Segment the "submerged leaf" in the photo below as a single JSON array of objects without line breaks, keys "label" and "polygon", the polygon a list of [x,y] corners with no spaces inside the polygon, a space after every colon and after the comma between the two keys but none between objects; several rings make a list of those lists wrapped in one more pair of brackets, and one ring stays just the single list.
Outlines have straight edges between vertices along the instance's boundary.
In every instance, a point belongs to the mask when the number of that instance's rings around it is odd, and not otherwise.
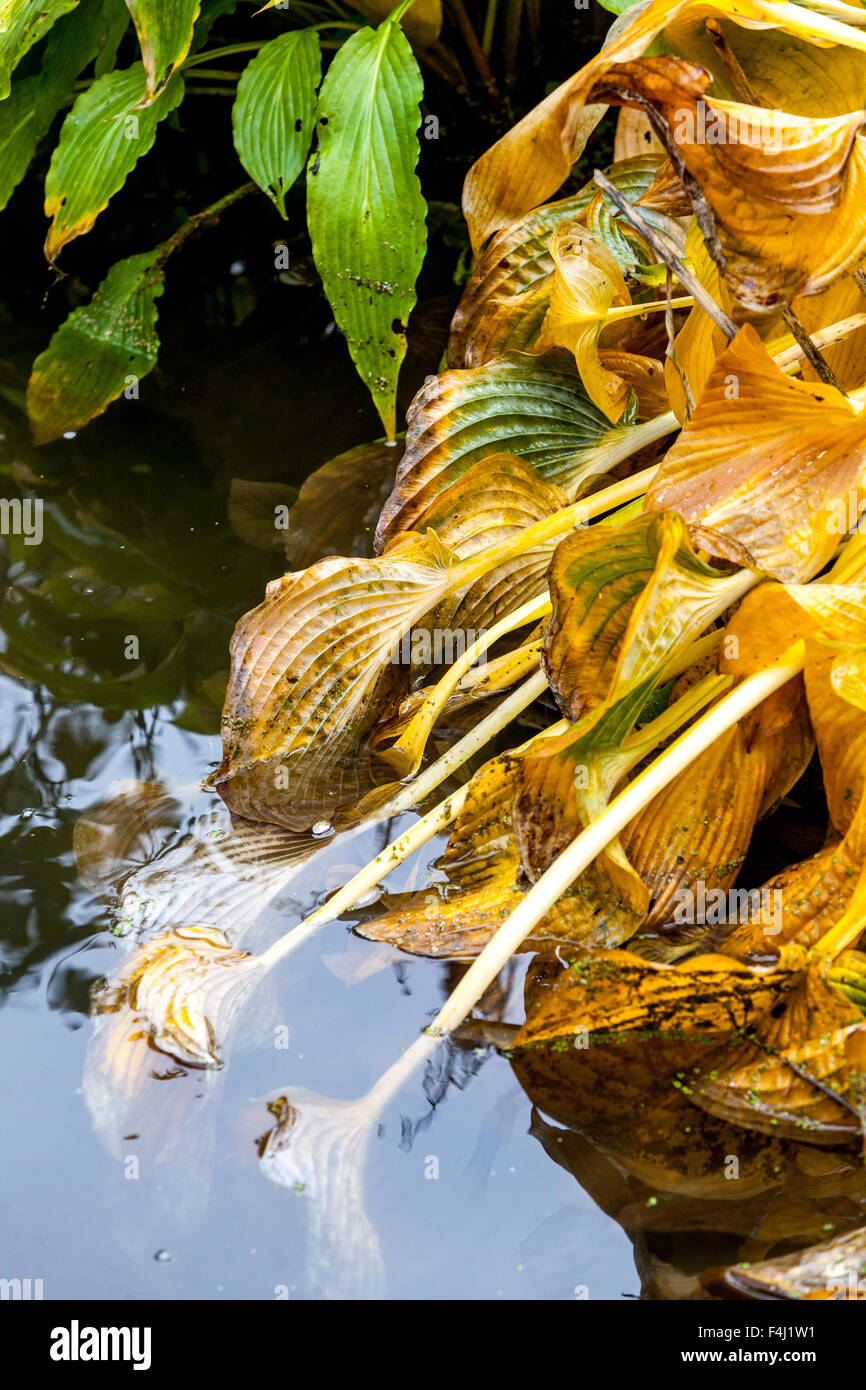
[{"label": "submerged leaf", "polygon": [[222,933],[213,928],[180,927],[163,935],[152,937],[129,958],[98,995],[94,1003],[98,1013],[130,1012],[146,1021],[153,1046],[189,1066],[210,1067],[221,1065],[216,1041],[229,1030],[229,1017],[219,1015],[223,994],[227,1010],[234,1015],[247,997],[239,985],[244,978],[251,989],[262,972],[255,959],[235,949]]},{"label": "submerged leaf", "polygon": [[372,556],[375,529],[382,505],[391,490],[399,454],[395,443],[379,441],[346,451],[320,467],[305,480],[289,513],[287,529],[283,530],[286,558],[290,569],[301,570],[330,555]]}]

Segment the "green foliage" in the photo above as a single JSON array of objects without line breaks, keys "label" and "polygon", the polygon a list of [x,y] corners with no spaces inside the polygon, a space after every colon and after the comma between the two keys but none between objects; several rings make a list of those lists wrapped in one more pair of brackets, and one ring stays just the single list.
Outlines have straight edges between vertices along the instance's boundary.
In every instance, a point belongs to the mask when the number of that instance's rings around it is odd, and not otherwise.
[{"label": "green foliage", "polygon": [[244,167],[259,186],[273,201],[282,217],[286,217],[285,196],[301,172],[312,139],[316,108],[316,93],[321,75],[321,55],[316,30],[308,29],[288,33],[269,42],[247,66],[239,82],[232,116],[235,149]]},{"label": "green foliage", "polygon": [[[221,0],[0,0],[0,212],[37,158],[50,157],[45,185],[46,257],[54,265],[72,241],[88,233],[139,163],[150,154],[164,119],[182,134],[192,126],[177,109],[192,94],[216,99],[214,127],[226,123],[220,98],[232,97],[231,127],[239,162],[286,220],[288,193],[303,180],[313,258],[352,358],[389,435],[394,433],[398,376],[406,353],[405,333],[427,244],[426,208],[418,176],[420,105],[424,90],[417,54],[476,116],[492,93],[488,52],[495,32],[506,42],[505,82],[511,86],[520,16],[496,20],[496,6],[482,6],[484,53],[460,23],[455,30],[477,70],[481,102],[468,90],[460,59],[442,42],[442,0],[309,0],[288,7]],[[148,264],[157,252],[133,241],[92,299],[84,320],[77,309],[40,357],[29,395],[36,438],[44,441],[84,424],[117,396],[117,381],[126,341],[114,342],[118,305],[135,277],[131,267]],[[220,43],[223,20],[232,36],[249,23],[240,43]],[[202,166],[194,149],[188,156],[191,189]],[[171,207],[164,190],[158,217],[171,228]],[[96,364],[91,375],[82,368],[84,340]],[[149,364],[157,346],[154,334],[144,354]],[[527,10],[526,24],[537,41],[537,26]],[[177,202],[186,204],[185,182]]]},{"label": "green foliage", "polygon": [[192,41],[194,26],[201,7],[200,0],[171,0],[170,5],[161,0],[127,0],[128,9],[132,15],[140,43],[142,58],[147,74],[146,100],[152,100],[161,89],[167,77],[187,55]]},{"label": "green foliage", "polygon": [[163,293],[163,276],[158,253],[144,253],[116,263],[88,306],[75,310],[54,335],[47,349],[35,360],[27,394],[27,405],[36,444],[49,442],[71,429],[76,429],[104,411],[109,404],[154,368],[158,350],[156,299]]},{"label": "green foliage", "polygon": [[358,371],[370,391],[389,438],[394,438],[397,376],[406,350],[405,328],[415,300],[414,287],[426,246],[425,206],[415,168],[418,156],[417,129],[420,122],[421,76],[406,38],[396,24],[387,20],[378,30],[365,29],[352,36],[339,52],[323,85],[318,110],[319,146],[309,169],[308,212],[314,255],[327,294]]},{"label": "green foliage", "polygon": [[146,95],[146,77],[143,65],[138,64],[126,71],[115,71],[96,80],[78,99],[63,125],[46,181],[45,213],[52,221],[45,243],[45,256],[53,262],[67,242],[89,231],[114,194],[122,187],[129,173],[154,144],[158,122],[178,106],[184,94],[183,81],[179,74],[172,77],[159,97],[141,110],[136,109]]},{"label": "green foliage", "polygon": [[77,6],[78,0],[3,0],[0,4],[0,100],[8,97],[10,90],[11,74],[29,49],[45,35],[57,19]]}]

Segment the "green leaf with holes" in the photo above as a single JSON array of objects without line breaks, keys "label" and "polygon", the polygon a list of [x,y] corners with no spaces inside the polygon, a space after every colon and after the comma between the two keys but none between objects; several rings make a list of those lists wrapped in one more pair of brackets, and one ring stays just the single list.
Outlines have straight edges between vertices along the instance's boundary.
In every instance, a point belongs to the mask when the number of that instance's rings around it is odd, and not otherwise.
[{"label": "green leaf with holes", "polygon": [[423,260],[426,243],[425,204],[416,172],[422,79],[410,46],[398,25],[386,20],[377,30],[365,28],[350,36],[331,64],[320,95],[318,132],[319,146],[308,168],[308,217],[314,257],[338,326],[344,335],[357,370],[370,391],[389,438],[394,438],[397,378],[406,350],[405,328],[415,301],[415,283]]},{"label": "green leaf with holes", "polygon": [[286,218],[285,195],[301,172],[312,139],[316,106],[316,91],[321,77],[321,56],[316,30],[306,29],[285,34],[268,42],[246,68],[239,81],[232,116],[235,149],[245,169],[265,193],[272,199],[281,215]]}]

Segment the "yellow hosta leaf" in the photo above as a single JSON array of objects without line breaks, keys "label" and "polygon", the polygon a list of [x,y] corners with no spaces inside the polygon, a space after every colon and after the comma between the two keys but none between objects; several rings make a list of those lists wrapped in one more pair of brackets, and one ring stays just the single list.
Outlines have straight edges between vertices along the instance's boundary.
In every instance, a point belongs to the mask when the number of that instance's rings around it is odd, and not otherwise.
[{"label": "yellow hosta leaf", "polygon": [[698,65],[665,55],[612,67],[593,88],[593,96],[613,103],[634,101],[652,110],[673,163],[684,180],[709,249],[737,300],[750,310],[768,313],[799,295],[814,294],[860,264],[866,233],[866,138],[862,134],[866,112],[859,108],[838,117],[814,118],[707,97],[711,77]]},{"label": "yellow hosta leaf", "polygon": [[697,554],[682,517],[672,512],[652,518],[645,514],[612,529],[576,531],[559,544],[550,569],[550,586],[553,614],[544,640],[544,667],[563,713],[574,719],[601,702],[616,700],[665,666],[753,584],[755,576],[747,571],[725,574],[707,564]]},{"label": "yellow hosta leaf", "polygon": [[542,101],[473,165],[463,187],[463,208],[476,254],[491,234],[551,197],[564,183],[605,109],[585,103],[594,83],[610,66],[640,58],[660,32],[679,19],[729,18],[736,26],[759,30],[776,27],[818,46],[841,45],[866,52],[866,35],[862,30],[815,13],[804,6],[760,0],[652,0],[633,14],[627,12],[614,26],[607,44],[595,57]]},{"label": "yellow hosta leaf", "polygon": [[231,644],[232,667],[223,716],[223,760],[215,780],[217,790],[234,813],[300,830],[340,812],[350,812],[378,780],[365,738],[402,692],[406,673],[399,660],[398,640],[447,593],[450,556],[434,538],[408,534],[384,556],[373,560],[330,558],[270,583],[263,603],[246,615],[237,626]]},{"label": "yellow hosta leaf", "polygon": [[[755,565],[782,580],[796,582],[810,579],[830,561],[845,529],[840,517],[852,496],[866,498],[866,419],[835,388],[792,381],[773,363],[754,329],[746,325],[714,364],[694,414],[668,453],[647,495],[647,508],[677,510],[690,522],[706,526],[746,550]],[[706,546],[713,554],[727,553],[709,538]]]},{"label": "yellow hosta leaf", "polygon": [[674,966],[654,964],[626,951],[613,951],[575,962],[527,1002],[527,1019],[516,1039],[516,1047],[572,1036],[578,1031],[627,1033],[641,1030],[682,1035],[737,1032],[778,1003],[797,982],[803,966],[803,953],[789,947],[776,963],[763,971],[751,968],[724,955],[703,955]]},{"label": "yellow hosta leaf", "polygon": [[608,322],[608,313],[613,308],[631,305],[631,298],[617,261],[601,240],[582,227],[574,224],[558,227],[550,239],[550,253],[556,266],[549,307],[538,340],[539,350],[562,347],[574,353],[581,379],[592,401],[614,424],[622,416],[630,390],[623,380],[601,364],[598,351],[599,339]]}]

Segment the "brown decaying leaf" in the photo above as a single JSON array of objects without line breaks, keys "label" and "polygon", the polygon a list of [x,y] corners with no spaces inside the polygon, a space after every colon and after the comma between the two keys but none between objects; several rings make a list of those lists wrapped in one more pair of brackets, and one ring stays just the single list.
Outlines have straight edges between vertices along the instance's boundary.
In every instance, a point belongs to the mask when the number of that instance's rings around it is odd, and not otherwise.
[{"label": "brown decaying leaf", "polygon": [[365,739],[376,722],[391,709],[405,686],[406,672],[395,656],[400,637],[447,592],[450,556],[432,535],[425,538],[410,533],[379,559],[326,559],[301,572],[271,582],[264,602],[239,621],[231,641],[232,668],[223,715],[223,760],[215,778],[216,788],[233,813],[298,830],[354,810],[363,795],[386,777],[378,776]]},{"label": "brown decaying leaf", "polygon": [[724,955],[701,955],[674,966],[654,964],[626,951],[612,951],[577,960],[527,996],[526,1019],[514,1042],[517,1047],[585,1034],[647,1031],[673,1037],[734,1034],[759,1019],[795,986],[803,969],[804,952],[787,947],[775,964],[760,970],[751,968]]},{"label": "brown decaying leaf", "polygon": [[636,102],[646,109],[690,197],[709,250],[739,302],[752,311],[767,312],[790,302],[796,296],[816,293],[859,264],[866,225],[862,191],[866,170],[866,142],[861,135],[866,113],[859,108],[843,116],[815,119],[707,97],[711,76],[696,64],[664,55],[611,67],[593,88],[593,95],[608,102]]},{"label": "brown decaying leaf", "polygon": [[[866,500],[866,421],[834,387],[792,381],[774,365],[754,329],[746,324],[716,361],[694,414],[669,451],[647,495],[646,509],[679,511],[689,522],[704,525],[745,549],[756,566],[782,581],[801,582],[812,578],[830,561],[839,542],[839,509],[848,505],[850,494]],[[726,553],[709,537],[706,547],[712,554]]]},{"label": "brown decaying leaf", "polygon": [[[777,26],[812,43],[828,43],[818,32],[819,22],[811,11],[800,12],[798,7],[763,4],[758,0],[652,0],[635,14],[621,16],[607,45],[588,63],[535,107],[472,166],[463,188],[463,208],[476,254],[491,234],[551,197],[564,183],[605,109],[585,104],[594,84],[614,64],[638,60],[661,30],[692,19],[702,23],[706,17],[729,18],[737,25]],[[866,48],[862,30],[835,22],[832,40],[856,50]]]}]

